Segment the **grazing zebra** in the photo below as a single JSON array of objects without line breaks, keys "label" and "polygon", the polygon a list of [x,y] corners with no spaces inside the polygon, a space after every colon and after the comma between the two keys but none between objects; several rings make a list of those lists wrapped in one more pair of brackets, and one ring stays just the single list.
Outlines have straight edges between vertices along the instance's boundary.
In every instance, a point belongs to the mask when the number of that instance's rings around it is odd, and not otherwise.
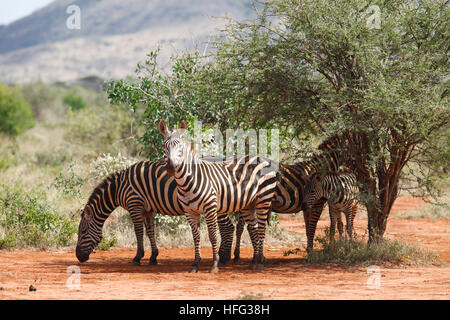
[{"label": "grazing zebra", "polygon": [[[117,207],[122,207],[130,213],[134,226],[137,242],[137,252],[132,264],[138,265],[144,255],[143,234],[143,225],[145,224],[147,234],[151,242],[152,254],[148,264],[156,264],[158,252],[154,231],[153,214],[158,213],[175,216],[185,215],[181,208],[176,190],[177,186],[174,178],[168,175],[164,161],[140,161],[121,171],[111,174],[106,178],[95,188],[81,213],[81,219],[78,230],[78,240],[76,248],[76,256],[80,262],[87,261],[91,253],[102,237],[102,229],[105,221]],[[219,227],[222,240],[219,252],[222,265],[230,258],[234,227],[227,215],[220,220]]]},{"label": "grazing zebra", "polygon": [[[341,166],[344,165],[344,160],[346,156],[345,152],[340,150],[338,151],[336,147],[336,138],[330,138],[322,143],[318,148],[323,152],[315,155],[312,159],[296,163],[291,165],[280,163],[277,175],[277,184],[275,190],[275,197],[272,203],[272,211],[283,214],[290,214],[302,211],[302,205],[305,193],[304,188],[309,175],[315,172],[330,172],[338,171]],[[240,241],[245,223],[243,219],[239,218],[236,228],[236,244],[234,252],[234,261],[240,260]],[[310,212],[303,211],[307,237],[310,240],[309,229],[308,227],[309,223]],[[334,203],[329,202],[329,208],[334,211]]]},{"label": "grazing zebra", "polygon": [[190,272],[196,272],[201,259],[199,248],[199,224],[200,214],[205,216],[213,254],[213,262],[210,272],[217,272],[218,259],[216,251],[216,220],[221,220],[230,213],[238,211],[245,221],[250,225],[249,230],[254,248],[254,255],[250,268],[262,269],[263,257],[263,245],[265,234],[265,226],[269,213],[276,183],[276,171],[269,160],[263,159],[257,156],[237,156],[230,160],[214,163],[200,159],[182,137],[186,129],[186,125],[183,120],[176,131],[170,132],[164,122],[160,121],[158,127],[164,138],[163,148],[168,174],[173,175],[178,185],[178,195],[192,230],[195,248],[195,258]]},{"label": "grazing zebra", "polygon": [[311,213],[308,226],[308,250],[312,250],[315,231],[319,219],[326,201],[330,204],[329,208],[330,212],[331,225],[330,230],[330,240],[334,239],[336,220],[340,221],[338,226],[340,235],[342,238],[342,229],[341,212],[344,212],[346,219],[346,231],[349,238],[352,239],[353,223],[357,210],[356,200],[355,196],[357,192],[356,177],[352,172],[330,172],[323,176],[318,172],[310,176],[305,186],[305,194],[303,206],[303,210]]}]

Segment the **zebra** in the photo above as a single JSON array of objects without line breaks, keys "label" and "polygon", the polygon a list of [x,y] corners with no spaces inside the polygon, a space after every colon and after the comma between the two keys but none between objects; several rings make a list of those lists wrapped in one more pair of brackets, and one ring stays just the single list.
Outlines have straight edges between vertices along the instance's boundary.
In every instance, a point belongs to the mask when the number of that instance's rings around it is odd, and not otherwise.
[{"label": "zebra", "polygon": [[178,196],[191,227],[195,246],[195,257],[190,272],[197,272],[201,258],[199,247],[199,220],[201,215],[205,216],[208,229],[209,238],[212,245],[213,261],[210,272],[214,273],[218,271],[217,266],[218,262],[216,250],[216,220],[221,220],[230,213],[238,211],[243,218],[249,225],[249,230],[254,248],[253,260],[249,267],[253,268],[262,269],[263,257],[263,245],[265,234],[265,226],[269,213],[276,183],[276,171],[270,161],[256,156],[236,156],[232,159],[219,163],[208,162],[200,158],[183,139],[182,136],[186,130],[186,125],[184,121],[180,122],[177,130],[170,132],[166,124],[161,120],[158,125],[158,129],[164,137],[163,152],[167,167],[168,174],[174,176],[178,187]]},{"label": "zebra", "polygon": [[[81,218],[78,230],[78,239],[76,249],[76,256],[81,263],[87,261],[92,251],[101,240],[104,222],[117,207],[121,207],[129,212],[133,223],[137,241],[137,253],[131,262],[135,265],[139,265],[141,259],[144,255],[143,234],[143,226],[145,225],[147,235],[150,241],[152,253],[149,261],[150,265],[157,264],[158,249],[156,243],[154,229],[154,213],[176,216],[185,215],[178,200],[178,196],[176,191],[177,185],[174,178],[168,175],[164,161],[160,160],[152,162],[140,161],[121,171],[113,173],[104,179],[93,191],[81,212]],[[222,239],[219,252],[221,265],[231,258],[231,250],[234,227],[228,216],[220,220],[219,227]]]},{"label": "zebra", "polygon": [[330,241],[334,239],[336,220],[338,220],[338,227],[340,235],[342,238],[343,228],[341,218],[341,212],[344,212],[346,219],[346,234],[351,241],[353,238],[353,224],[354,218],[357,212],[357,202],[355,196],[357,192],[356,175],[351,172],[345,171],[343,172],[330,172],[323,176],[320,172],[314,173],[308,177],[308,181],[305,186],[305,195],[302,207],[304,211],[307,211],[311,213],[308,226],[309,231],[308,244],[307,249],[312,250],[313,244],[313,240],[317,224],[326,201],[332,204],[329,207],[331,223],[330,232]]},{"label": "zebra", "polygon": [[[275,197],[272,203],[272,211],[277,213],[286,214],[298,213],[302,210],[302,206],[305,193],[304,188],[308,180],[308,176],[315,172],[334,172],[339,171],[340,167],[347,164],[345,161],[347,156],[345,150],[337,150],[337,140],[334,136],[322,142],[318,148],[322,152],[315,155],[309,160],[300,162],[293,164],[286,164],[280,163],[277,175],[277,182],[275,190]],[[234,253],[234,261],[237,262],[240,258],[240,242],[245,223],[243,219],[239,218],[236,228],[236,243]],[[311,237],[308,226],[311,212],[307,211],[303,213],[308,243],[312,243]],[[334,203],[329,202],[329,208],[334,212]],[[308,250],[312,248],[309,244]]]}]

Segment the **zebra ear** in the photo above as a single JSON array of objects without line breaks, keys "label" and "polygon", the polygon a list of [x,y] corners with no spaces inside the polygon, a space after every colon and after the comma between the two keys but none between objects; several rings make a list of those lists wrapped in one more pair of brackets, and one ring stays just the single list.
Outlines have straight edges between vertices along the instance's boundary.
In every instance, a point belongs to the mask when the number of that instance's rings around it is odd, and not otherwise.
[{"label": "zebra ear", "polygon": [[159,125],[158,123],[158,128],[161,134],[165,137],[169,134],[169,131],[167,126],[163,120],[160,120]]},{"label": "zebra ear", "polygon": [[83,217],[88,220],[92,217],[92,212],[89,206],[88,206],[83,210],[82,211]]},{"label": "zebra ear", "polygon": [[178,128],[178,132],[180,136],[181,137],[185,132],[186,131],[186,127],[187,127],[185,122],[186,121],[182,120],[179,125]]}]

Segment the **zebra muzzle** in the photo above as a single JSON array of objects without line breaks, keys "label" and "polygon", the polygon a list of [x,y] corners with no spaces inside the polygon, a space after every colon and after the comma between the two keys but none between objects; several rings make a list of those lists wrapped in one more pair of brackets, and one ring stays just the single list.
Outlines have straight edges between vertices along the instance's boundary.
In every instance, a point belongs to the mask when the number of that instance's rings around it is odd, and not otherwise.
[{"label": "zebra muzzle", "polygon": [[87,251],[82,250],[80,247],[77,247],[76,250],[76,255],[77,259],[81,262],[85,262],[89,259],[90,253]]}]

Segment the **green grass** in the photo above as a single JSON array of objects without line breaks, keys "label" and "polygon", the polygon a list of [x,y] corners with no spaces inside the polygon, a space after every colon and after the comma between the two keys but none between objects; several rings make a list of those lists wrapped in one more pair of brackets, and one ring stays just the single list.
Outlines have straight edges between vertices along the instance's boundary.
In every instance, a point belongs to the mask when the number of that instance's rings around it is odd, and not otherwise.
[{"label": "green grass", "polygon": [[117,242],[117,238],[115,234],[104,234],[101,241],[100,242],[97,247],[99,249],[103,251],[107,251],[111,248],[116,246]]},{"label": "green grass", "polygon": [[74,236],[77,230],[75,221],[65,216],[60,215],[56,211],[48,202],[45,193],[34,190],[25,190],[19,186],[0,185],[0,248],[23,247],[55,247],[71,245],[74,241]]}]

